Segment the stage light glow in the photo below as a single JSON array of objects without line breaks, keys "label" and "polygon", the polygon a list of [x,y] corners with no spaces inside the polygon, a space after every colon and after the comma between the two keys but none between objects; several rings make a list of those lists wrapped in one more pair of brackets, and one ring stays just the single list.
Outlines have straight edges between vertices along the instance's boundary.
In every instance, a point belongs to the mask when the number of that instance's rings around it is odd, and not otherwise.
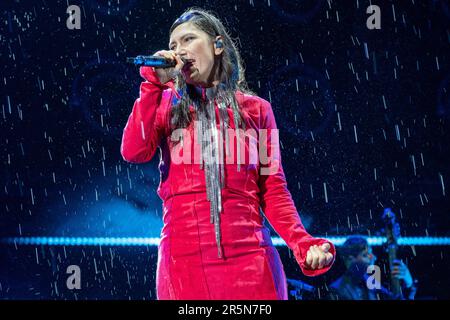
[{"label": "stage light glow", "polygon": [[[148,246],[159,246],[160,238],[140,237],[60,237],[13,237],[11,238],[3,238],[3,243],[19,245],[38,245],[61,246]],[[398,245],[403,246],[446,246],[450,245],[450,237],[404,237],[398,239]],[[318,237],[326,238],[332,242],[335,246],[342,246],[346,239],[346,236],[334,236],[326,237],[320,236]],[[386,240],[384,237],[367,237],[369,244],[373,246],[382,246]],[[284,240],[278,237],[272,237],[272,242],[274,246],[286,246]]]}]

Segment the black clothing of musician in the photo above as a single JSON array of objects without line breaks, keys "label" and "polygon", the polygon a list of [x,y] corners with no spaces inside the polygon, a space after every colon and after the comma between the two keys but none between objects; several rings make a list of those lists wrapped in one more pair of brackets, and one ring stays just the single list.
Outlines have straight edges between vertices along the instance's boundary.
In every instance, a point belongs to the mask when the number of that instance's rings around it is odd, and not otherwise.
[{"label": "black clothing of musician", "polygon": [[[395,261],[391,270],[392,276],[400,280],[402,295],[404,297],[396,297],[389,290],[382,286],[375,273],[380,271],[375,266],[376,256],[372,253],[372,249],[364,236],[351,236],[345,242],[340,251],[340,255],[342,258],[346,267],[346,272],[329,286],[329,290],[328,299],[337,300],[387,300],[402,299],[413,300],[416,292],[416,287],[408,267],[400,260]],[[370,274],[367,272],[369,266],[373,266]]]}]

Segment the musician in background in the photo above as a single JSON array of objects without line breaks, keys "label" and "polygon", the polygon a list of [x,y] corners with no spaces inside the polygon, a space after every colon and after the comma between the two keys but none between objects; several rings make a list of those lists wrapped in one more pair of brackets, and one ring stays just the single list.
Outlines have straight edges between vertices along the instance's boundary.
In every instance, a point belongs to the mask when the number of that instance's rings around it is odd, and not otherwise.
[{"label": "musician in background", "polygon": [[[381,286],[381,289],[369,289],[367,285],[367,280],[370,274],[367,273],[367,266],[375,264],[376,257],[372,252],[372,247],[368,244],[367,239],[363,236],[355,235],[347,238],[340,251],[340,255],[344,262],[346,269],[345,273],[329,286],[329,299],[336,300],[387,300],[396,299],[389,290]],[[416,287],[408,267],[401,260],[395,260],[394,265],[391,271],[392,276],[400,280],[403,296],[404,299],[413,300],[416,292]]]}]

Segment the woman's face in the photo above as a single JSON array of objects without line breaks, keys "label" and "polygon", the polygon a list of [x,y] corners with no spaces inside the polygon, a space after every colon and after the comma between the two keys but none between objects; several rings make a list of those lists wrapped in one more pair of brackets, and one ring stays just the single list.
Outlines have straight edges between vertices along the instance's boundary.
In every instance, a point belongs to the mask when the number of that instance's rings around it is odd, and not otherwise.
[{"label": "woman's face", "polygon": [[187,83],[207,87],[213,86],[216,79],[214,79],[216,65],[215,64],[215,58],[219,56],[223,50],[222,48],[216,48],[213,41],[222,37],[218,36],[216,39],[212,39],[209,35],[203,31],[198,29],[191,22],[186,22],[176,27],[171,34],[169,44],[169,49],[174,51],[178,55],[185,58],[195,60],[191,63],[186,63],[182,69],[182,73]]}]

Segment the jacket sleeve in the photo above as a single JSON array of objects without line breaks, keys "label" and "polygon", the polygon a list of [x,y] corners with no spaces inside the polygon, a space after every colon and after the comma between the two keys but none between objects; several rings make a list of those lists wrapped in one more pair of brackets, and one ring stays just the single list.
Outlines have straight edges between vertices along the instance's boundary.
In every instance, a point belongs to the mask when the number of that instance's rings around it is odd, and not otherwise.
[{"label": "jacket sleeve", "polygon": [[[267,130],[261,130],[260,137],[260,147],[263,151],[260,150],[260,175],[259,179],[260,195],[260,205],[264,214],[274,229],[293,252],[297,262],[305,276],[317,276],[328,271],[334,262],[336,251],[333,243],[325,239],[317,238],[312,237],[305,229],[302,223],[290,193],[287,187],[287,183],[281,162],[279,143],[278,131],[271,105],[268,101],[262,99],[261,114],[261,128]],[[333,254],[333,262],[329,265],[321,269],[311,270],[306,267],[305,263],[307,252],[312,245],[321,245],[326,242],[330,244],[330,253]],[[261,155],[268,155],[265,157]]]},{"label": "jacket sleeve", "polygon": [[142,163],[150,161],[153,157],[168,126],[168,122],[166,121],[167,107],[162,105],[163,98],[163,94],[170,94],[170,90],[164,92],[165,89],[171,88],[172,92],[176,92],[173,87],[173,80],[165,84],[161,84],[153,68],[149,67],[140,67],[140,76],[146,80],[140,84],[140,96],[135,100],[134,105],[123,132],[121,146],[121,154],[124,160],[133,163]]}]

